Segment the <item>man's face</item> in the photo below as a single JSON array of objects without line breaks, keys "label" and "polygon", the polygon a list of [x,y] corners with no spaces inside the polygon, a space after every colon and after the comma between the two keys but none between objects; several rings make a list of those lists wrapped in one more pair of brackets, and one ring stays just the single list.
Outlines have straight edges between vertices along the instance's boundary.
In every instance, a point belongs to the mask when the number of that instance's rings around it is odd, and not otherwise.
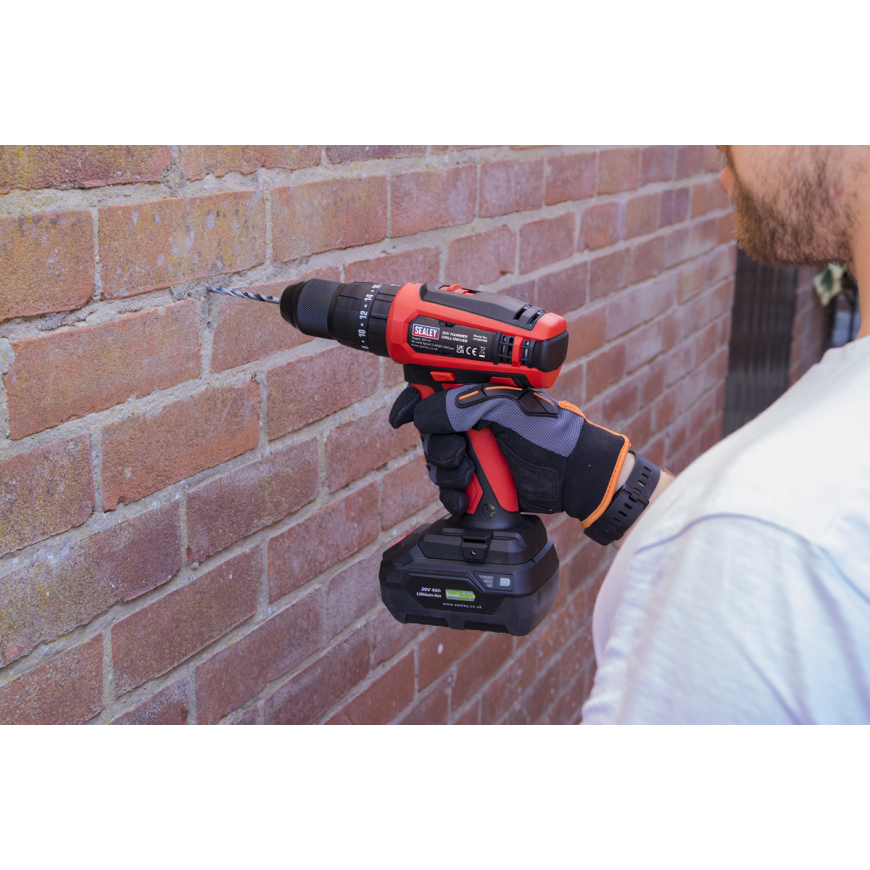
[{"label": "man's face", "polygon": [[772,265],[825,265],[833,260],[852,262],[852,234],[855,228],[855,191],[847,185],[855,175],[854,156],[846,146],[718,146],[728,161],[719,182],[735,203],[735,235],[740,246],[754,259]]}]

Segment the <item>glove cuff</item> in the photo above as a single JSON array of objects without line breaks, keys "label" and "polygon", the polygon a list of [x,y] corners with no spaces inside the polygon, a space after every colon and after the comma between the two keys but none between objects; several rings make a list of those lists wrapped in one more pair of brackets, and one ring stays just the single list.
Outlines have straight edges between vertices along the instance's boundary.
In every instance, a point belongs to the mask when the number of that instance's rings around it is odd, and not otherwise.
[{"label": "glove cuff", "polygon": [[580,520],[585,530],[605,512],[613,497],[617,481],[630,447],[630,441],[626,436],[603,428],[586,420],[580,432],[576,446],[568,459],[562,498],[563,508],[567,514]]}]

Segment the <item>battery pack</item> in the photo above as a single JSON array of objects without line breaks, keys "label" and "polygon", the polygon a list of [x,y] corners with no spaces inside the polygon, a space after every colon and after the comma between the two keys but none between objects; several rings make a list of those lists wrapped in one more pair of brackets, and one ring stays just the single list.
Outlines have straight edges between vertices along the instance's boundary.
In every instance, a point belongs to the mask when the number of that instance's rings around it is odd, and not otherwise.
[{"label": "battery pack", "polygon": [[400,622],[448,627],[452,629],[490,631],[522,636],[531,632],[551,609],[559,588],[559,562],[554,546],[547,538],[545,527],[536,515],[520,515],[517,526],[488,532],[463,527],[461,518],[449,517],[419,527],[383,553],[379,576],[382,601],[393,616]]}]

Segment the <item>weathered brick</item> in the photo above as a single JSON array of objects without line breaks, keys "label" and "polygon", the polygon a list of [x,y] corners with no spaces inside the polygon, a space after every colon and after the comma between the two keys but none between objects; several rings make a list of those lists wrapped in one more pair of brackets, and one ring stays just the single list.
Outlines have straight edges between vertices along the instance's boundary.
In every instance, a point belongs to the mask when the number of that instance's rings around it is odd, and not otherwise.
[{"label": "weathered brick", "polygon": [[388,419],[388,411],[384,408],[375,411],[367,416],[346,422],[335,428],[329,434],[325,446],[327,475],[327,484],[330,492],[334,492],[410,449],[419,443],[419,435],[413,426],[404,426],[397,430],[392,428]]},{"label": "weathered brick", "polygon": [[496,281],[502,276],[514,272],[516,257],[516,235],[506,227],[501,227],[454,240],[450,243],[446,269],[446,279],[471,289]]},{"label": "weathered brick", "polygon": [[664,243],[661,237],[657,236],[646,241],[635,245],[631,250],[631,266],[629,282],[633,284],[643,281],[660,273],[663,267],[664,251]]},{"label": "weathered brick", "polygon": [[481,720],[483,724],[495,724],[519,698],[532,682],[536,675],[537,645],[528,642],[514,657],[510,667],[492,681],[481,697]]},{"label": "weathered brick", "polygon": [[510,712],[506,721],[510,724],[533,724],[538,723],[550,705],[555,701],[558,691],[558,685],[559,675],[558,662],[554,662],[547,670],[540,674],[532,686]]},{"label": "weathered brick", "polygon": [[14,362],[4,379],[8,397],[10,438],[16,439],[122,403],[132,396],[146,396],[199,376],[201,368],[200,346],[197,322],[197,303],[191,300],[136,314],[127,315],[103,324],[76,328],[13,342]]},{"label": "weathered brick", "polygon": [[589,298],[594,301],[609,295],[625,286],[629,276],[631,260],[631,251],[626,248],[612,253],[599,256],[590,261],[589,286]]},{"label": "weathered brick", "polygon": [[726,244],[733,241],[735,237],[735,215],[733,211],[724,215],[719,218],[717,240],[717,244]]},{"label": "weathered brick", "polygon": [[379,530],[378,499],[377,484],[373,482],[335,502],[272,538],[268,544],[269,566],[269,598],[273,601],[302,585],[310,579],[358,550],[376,538]]},{"label": "weathered brick", "polygon": [[362,354],[351,348],[334,347],[295,360],[267,372],[267,398],[266,413],[268,437],[272,440],[331,414],[371,394],[377,389],[380,370],[378,358],[370,354]]},{"label": "weathered brick", "polygon": [[274,258],[278,261],[287,261],[322,251],[345,248],[376,242],[386,237],[387,227],[387,180],[385,176],[346,178],[311,182],[291,187],[277,188],[272,190],[272,214]]},{"label": "weathered brick", "polygon": [[534,303],[535,299],[535,290],[536,282],[533,278],[532,280],[517,283],[497,291],[499,295],[519,300],[525,302]]},{"label": "weathered brick", "polygon": [[544,201],[544,190],[543,159],[528,161],[508,160],[482,164],[480,171],[480,196],[479,213],[481,217],[493,217],[525,210],[540,208]]},{"label": "weathered brick", "polygon": [[385,724],[395,718],[410,704],[414,696],[414,654],[410,652],[378,678],[359,695],[328,720],[327,724],[362,725],[374,725]]},{"label": "weathered brick", "polygon": [[384,529],[388,529],[412,514],[426,507],[438,498],[438,490],[429,478],[425,462],[421,456],[415,458],[401,466],[386,473],[383,479],[383,515],[382,524]]},{"label": "weathered brick", "polygon": [[469,223],[473,219],[476,195],[477,168],[469,165],[450,168],[446,170],[413,172],[398,175],[392,180],[390,193],[392,237],[410,235],[432,229]]},{"label": "weathered brick", "polygon": [[179,680],[147,698],[129,711],[114,720],[111,724],[118,725],[188,725],[189,715],[188,687],[186,680]]},{"label": "weathered brick", "polygon": [[587,297],[588,272],[587,263],[579,263],[564,269],[541,276],[537,283],[537,305],[547,310],[563,315],[584,305]]},{"label": "weathered brick", "polygon": [[315,498],[319,487],[318,447],[316,438],[293,444],[208,482],[187,494],[188,559],[198,562],[239,540],[288,516]]},{"label": "weathered brick", "polygon": [[636,189],[640,179],[640,150],[635,148],[604,150],[599,152],[598,165],[598,194],[607,194]]},{"label": "weathered brick", "polygon": [[662,328],[663,324],[661,320],[658,320],[635,332],[627,342],[626,359],[626,371],[630,373],[634,371],[640,366],[649,362],[662,351]]},{"label": "weathered brick", "polygon": [[702,172],[704,165],[704,146],[696,145],[679,146],[677,150],[676,169],[676,178],[683,178],[692,176]]},{"label": "weathered brick", "polygon": [[546,204],[550,205],[565,201],[574,201],[584,199],[595,195],[596,179],[596,155],[593,151],[578,154],[555,156],[546,159]]},{"label": "weathered brick", "polygon": [[681,305],[698,294],[704,286],[704,264],[699,262],[694,262],[681,269],[678,278],[678,300]]},{"label": "weathered brick", "polygon": [[707,211],[707,183],[703,182],[698,184],[693,185],[691,191],[691,208],[690,213],[691,219],[705,215]]},{"label": "weathered brick", "polygon": [[659,220],[659,226],[665,226],[686,220],[689,216],[690,204],[690,187],[682,187],[682,188],[663,191],[661,194]]},{"label": "weathered brick", "polygon": [[228,560],[185,585],[141,609],[112,627],[111,637],[115,687],[117,694],[123,694],[166,672],[204,648],[256,613],[256,601],[262,569],[262,549],[257,547]]},{"label": "weathered brick", "polygon": [[180,569],[182,564],[179,504],[174,502],[138,516],[77,542],[39,551],[32,563],[4,577],[0,586],[0,668],[28,653],[41,643],[52,640],[95,617],[120,601],[128,601],[170,580]]},{"label": "weathered brick", "polygon": [[656,194],[634,197],[626,203],[624,227],[624,238],[631,238],[635,236],[654,232],[657,228],[660,209],[660,194]]},{"label": "weathered brick", "polygon": [[601,392],[609,386],[619,381],[624,376],[626,348],[624,343],[618,343],[593,355],[587,362],[586,371],[586,393],[587,401]]},{"label": "weathered brick", "polygon": [[353,687],[365,678],[369,670],[370,643],[367,625],[336,646],[329,650],[308,667],[292,678],[265,701],[264,720],[266,724],[305,724],[313,722]]},{"label": "weathered brick", "polygon": [[589,309],[585,308],[568,318],[569,344],[566,362],[587,354],[603,345],[606,337],[606,310],[602,305],[595,308]]},{"label": "weathered brick", "polygon": [[419,690],[421,691],[446,671],[480,639],[481,633],[474,631],[459,631],[443,628],[437,628],[420,642],[418,672]]},{"label": "weathered brick", "polygon": [[456,725],[476,725],[481,724],[480,715],[480,701],[476,700],[463,711],[454,717],[451,724]]},{"label": "weathered brick", "polygon": [[[252,304],[249,300],[222,296],[212,300],[212,305],[216,308],[211,367],[212,372],[219,372],[255,361],[277,352],[289,349],[310,341],[311,337],[301,333],[280,317],[273,306]],[[285,281],[249,286],[244,289],[252,292],[279,298],[290,282]],[[299,280],[315,278],[340,282],[340,270],[335,266],[302,275]]]},{"label": "weathered brick", "polygon": [[707,211],[717,211],[723,209],[731,208],[731,201],[729,195],[722,189],[719,178],[708,182],[706,198]]},{"label": "weathered brick", "polygon": [[199,179],[210,173],[220,178],[233,170],[247,175],[261,168],[277,168],[293,170],[320,164],[321,146],[303,145],[284,146],[260,145],[229,146],[225,145],[182,145],[181,150],[181,167],[186,179]]},{"label": "weathered brick", "polygon": [[57,656],[30,672],[0,687],[0,725],[23,724],[78,724],[88,720],[101,710],[103,692],[102,635]]},{"label": "weathered brick", "polygon": [[407,283],[425,283],[431,280],[436,280],[440,271],[440,248],[430,247],[386,255],[372,259],[354,262],[345,267],[345,282],[367,282],[393,284],[401,286]]},{"label": "weathered brick", "polygon": [[163,171],[172,161],[171,151],[166,145],[126,146],[100,146],[26,145],[22,146],[0,146],[0,191],[11,189],[36,189],[56,187],[95,187],[113,184],[159,182]]},{"label": "weathered brick", "polygon": [[458,663],[451,693],[451,703],[454,708],[460,708],[471,699],[507,660],[513,651],[513,638],[508,635],[485,632],[481,640],[469,654]]},{"label": "weathered brick", "polygon": [[319,648],[322,636],[322,613],[320,592],[314,591],[268,619],[238,641],[196,667],[195,680],[198,724],[213,724],[254,697],[270,683],[289,671],[292,667]]},{"label": "weathered brick", "polygon": [[375,159],[388,159],[419,156],[426,154],[426,146],[412,145],[327,145],[326,149],[327,159],[334,164],[340,164]]},{"label": "weathered brick", "polygon": [[639,377],[633,377],[622,382],[607,394],[603,404],[603,420],[607,420],[607,426],[612,428],[617,426],[629,418],[637,411],[639,399]]},{"label": "weathered brick", "polygon": [[607,339],[612,339],[662,314],[676,302],[677,275],[666,275],[645,286],[629,290],[616,296],[607,303]]},{"label": "weathered brick", "polygon": [[670,181],[674,175],[676,146],[652,146],[643,149],[642,153],[641,180],[642,185],[660,181]]},{"label": "weathered brick", "polygon": [[716,246],[717,242],[719,225],[719,218],[713,217],[702,221],[696,221],[691,226],[691,233],[690,250],[691,256],[698,256]]},{"label": "weathered brick", "polygon": [[448,715],[449,689],[449,679],[445,678],[439,683],[432,687],[426,694],[419,698],[410,710],[404,714],[399,724],[406,725],[435,725],[446,724]]},{"label": "weathered brick", "polygon": [[588,249],[593,250],[611,245],[619,240],[619,228],[621,204],[617,202],[612,202],[588,207],[582,212],[580,231],[578,241],[578,250]]},{"label": "weathered brick", "polygon": [[688,225],[677,229],[664,236],[664,267],[669,268],[685,260],[689,257],[689,246],[691,229]]},{"label": "weathered brick", "polygon": [[378,575],[382,554],[378,551],[352,565],[334,576],[329,582],[326,589],[326,612],[327,636],[332,638],[373,607],[381,600]]},{"label": "weathered brick", "polygon": [[114,510],[119,503],[130,503],[205,469],[218,465],[255,447],[259,440],[259,418],[260,394],[257,384],[249,382],[239,388],[223,387],[206,390],[188,399],[172,403],[153,415],[133,417],[102,427],[102,470],[104,510]]},{"label": "weathered brick", "polygon": [[704,148],[704,172],[721,172],[725,161],[723,155],[715,145],[706,145]]},{"label": "weathered brick", "polygon": [[0,502],[0,555],[14,551],[85,522],[93,510],[95,498],[91,462],[90,438],[87,434],[43,446],[0,462],[0,491],[4,495]]},{"label": "weathered brick", "polygon": [[519,229],[519,272],[525,274],[554,262],[570,257],[574,251],[575,221],[573,212],[569,212],[558,217],[545,219],[526,224]]},{"label": "weathered brick", "polygon": [[107,206],[99,209],[99,243],[104,297],[115,298],[128,296],[168,287],[195,279],[244,270],[264,262],[266,249],[266,226],[262,194],[258,191],[240,191],[185,198],[181,197],[127,205]]},{"label": "weathered brick", "polygon": [[401,624],[383,607],[372,622],[372,663],[374,667],[391,658],[423,631],[423,626],[414,624]]},{"label": "weathered brick", "polygon": [[584,406],[585,396],[585,367],[582,363],[562,373],[554,390],[549,393],[560,400],[566,400],[580,407]]},{"label": "weathered brick", "polygon": [[79,308],[87,303],[94,294],[95,259],[93,221],[88,211],[63,211],[0,218],[0,320]]}]

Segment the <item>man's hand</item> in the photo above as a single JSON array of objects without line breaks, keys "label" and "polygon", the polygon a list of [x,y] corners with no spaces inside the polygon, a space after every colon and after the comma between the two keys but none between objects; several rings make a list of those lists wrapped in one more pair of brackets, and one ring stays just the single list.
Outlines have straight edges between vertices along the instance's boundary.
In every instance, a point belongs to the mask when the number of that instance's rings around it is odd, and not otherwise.
[{"label": "man's hand", "polygon": [[520,510],[540,514],[564,511],[588,527],[606,510],[619,484],[627,478],[635,457],[629,454],[629,438],[592,424],[570,402],[557,402],[542,391],[495,385],[480,385],[441,391],[421,401],[416,388],[408,387],[396,400],[389,416],[394,429],[412,421],[421,432],[430,477],[441,489],[441,501],[452,514],[463,514],[469,502],[463,490],[470,484],[475,468],[465,453],[466,439],[459,434],[472,428],[490,427],[512,473],[516,485]]}]

